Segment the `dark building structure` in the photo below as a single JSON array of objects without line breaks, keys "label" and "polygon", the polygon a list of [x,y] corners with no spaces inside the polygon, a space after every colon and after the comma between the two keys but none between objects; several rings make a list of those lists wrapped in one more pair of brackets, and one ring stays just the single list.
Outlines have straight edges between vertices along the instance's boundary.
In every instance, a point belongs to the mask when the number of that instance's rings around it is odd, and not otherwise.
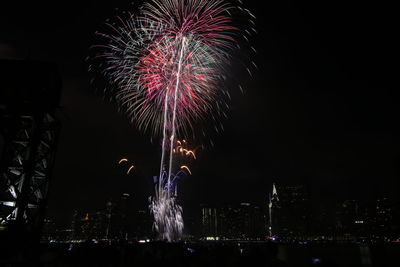
[{"label": "dark building structure", "polygon": [[60,78],[58,74],[57,67],[49,63],[33,61],[21,61],[1,60],[0,69],[2,76],[0,83],[0,128],[3,141],[3,152],[1,156],[0,171],[0,224],[4,227],[16,223],[27,229],[40,228],[44,206],[51,174],[51,169],[54,161],[55,147],[59,128],[59,124],[55,116],[56,109],[58,108],[60,95]]},{"label": "dark building structure", "polygon": [[130,200],[130,195],[127,193],[123,193],[120,199],[120,205],[119,203],[120,209],[120,214],[121,226],[119,236],[124,239],[126,240],[128,239],[129,225],[129,219],[128,219],[130,208],[129,202]]},{"label": "dark building structure", "polygon": [[150,239],[152,238],[154,234],[152,230],[153,219],[148,209],[142,209],[138,208],[140,209],[135,210],[133,216],[133,224],[132,222],[133,231],[132,238],[136,240]]},{"label": "dark building structure", "polygon": [[109,239],[127,240],[133,238],[134,232],[135,211],[133,207],[132,198],[129,193],[122,193],[119,198],[114,201],[108,201],[106,205],[106,209],[105,211],[107,219],[107,226],[106,237]]},{"label": "dark building structure", "polygon": [[374,228],[373,230],[375,234],[375,237],[379,238],[391,236],[392,234],[393,207],[393,203],[390,202],[388,198],[384,197],[383,197],[376,199],[375,208],[375,214],[373,222]]},{"label": "dark building structure", "polygon": [[398,238],[398,227],[396,221],[397,212],[396,205],[386,197],[380,197],[373,201],[345,200],[336,208],[336,227],[335,238],[338,239],[351,240],[355,239],[364,240],[369,240],[376,239],[380,240],[390,238],[388,239]]},{"label": "dark building structure", "polygon": [[[107,213],[104,211],[91,212],[81,213],[74,211],[73,217],[70,229],[66,229],[62,230],[63,234],[58,230],[52,233],[53,235],[50,239],[57,241],[73,241],[100,240],[107,239],[108,221]],[[69,234],[65,233],[63,232],[69,232]]]},{"label": "dark building structure", "polygon": [[308,231],[310,217],[310,204],[307,192],[303,186],[277,186],[276,191],[272,196],[271,207],[271,217],[272,231],[273,235],[282,239],[287,238],[303,238]]},{"label": "dark building structure", "polygon": [[335,238],[344,240],[349,239],[359,238],[363,239],[367,237],[371,231],[373,217],[372,216],[370,208],[366,204],[356,200],[345,200],[336,207],[335,229],[334,234]]},{"label": "dark building structure", "polygon": [[12,240],[16,243],[28,240],[39,240],[42,226],[51,176],[60,124],[56,117],[56,112],[59,106],[61,90],[61,80],[56,65],[46,62],[22,60],[0,60],[0,71],[1,75],[0,82],[0,133],[2,141],[2,153],[0,157],[0,230],[1,240]]},{"label": "dark building structure", "polygon": [[42,230],[41,241],[46,242],[51,242],[57,230],[56,223],[51,219],[47,218],[45,219],[44,220]]},{"label": "dark building structure", "polygon": [[[72,218],[71,229],[71,234],[68,240],[82,241],[87,240],[127,240],[150,239],[152,236],[151,225],[152,227],[152,219],[148,210],[146,209],[137,209],[132,207],[133,205],[131,196],[127,193],[123,193],[117,201],[109,200],[107,201],[103,209],[93,212],[83,212],[79,213],[75,211]],[[55,233],[54,238],[56,241],[59,235]]]},{"label": "dark building structure", "polygon": [[203,206],[201,210],[202,226],[202,239],[217,240],[229,239],[250,240],[262,240],[266,237],[264,214],[266,212],[256,205],[248,203],[241,203],[236,205],[226,205],[219,207],[209,207]]},{"label": "dark building structure", "polygon": [[104,239],[106,236],[107,222],[107,218],[105,213],[103,212],[96,212],[92,213],[86,213],[84,217],[80,219],[80,227],[78,230],[80,233],[80,239],[87,240],[97,239],[95,240]]},{"label": "dark building structure", "polygon": [[215,238],[219,236],[219,232],[218,213],[218,209],[214,207],[209,207],[205,206],[201,208],[201,222],[202,226],[201,235],[203,238],[207,238],[207,237],[211,238]]}]

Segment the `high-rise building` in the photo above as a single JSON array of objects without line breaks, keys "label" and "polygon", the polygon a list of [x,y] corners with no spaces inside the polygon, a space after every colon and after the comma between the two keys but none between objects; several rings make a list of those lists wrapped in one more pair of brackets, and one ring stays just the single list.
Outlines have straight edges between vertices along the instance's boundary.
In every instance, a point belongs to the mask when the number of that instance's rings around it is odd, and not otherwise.
[{"label": "high-rise building", "polygon": [[340,239],[367,239],[371,238],[382,239],[391,237],[395,231],[395,227],[393,225],[393,210],[395,206],[387,197],[382,197],[372,201],[346,200],[339,205],[336,210],[336,233]]},{"label": "high-rise building", "polygon": [[120,232],[119,234],[120,238],[127,240],[130,231],[129,226],[129,216],[130,206],[132,205],[129,205],[130,199],[130,194],[126,193],[123,193],[120,199],[119,208],[120,224],[121,222]]},{"label": "high-rise building", "polygon": [[281,238],[294,238],[296,237],[300,238],[304,237],[307,232],[307,222],[310,216],[310,208],[307,194],[303,186],[275,186],[275,183],[273,187],[271,200],[269,204],[269,218],[272,235]]},{"label": "high-rise building", "polygon": [[210,207],[202,206],[201,211],[202,229],[201,234],[203,238],[214,239],[218,237],[219,233],[219,228],[218,219],[222,219],[224,218],[218,216],[218,209],[214,207]]},{"label": "high-rise building", "polygon": [[279,202],[278,204],[279,199],[276,187],[274,182],[272,188],[272,193],[269,194],[268,205],[268,218],[267,231],[269,238],[273,238],[273,237],[275,233],[275,227],[273,230],[273,226],[278,224],[275,222],[278,222],[277,221],[275,217],[274,210],[276,208],[279,206]]},{"label": "high-rise building", "polygon": [[398,201],[396,202],[394,202],[392,208],[392,219],[391,226],[392,236],[397,239],[400,235],[400,202]]},{"label": "high-rise building", "polygon": [[43,224],[41,239],[41,241],[49,242],[55,237],[56,231],[56,226],[55,222],[51,219],[47,218],[45,218]]},{"label": "high-rise building", "polygon": [[374,229],[373,229],[375,234],[377,238],[381,238],[390,236],[391,234],[392,211],[392,204],[389,200],[389,199],[385,197],[381,197],[376,200],[375,207]]},{"label": "high-rise building", "polygon": [[133,224],[132,222],[133,230],[133,238],[137,240],[144,239],[150,239],[153,237],[152,226],[152,218],[150,213],[148,209],[137,209],[134,214],[133,217]]},{"label": "high-rise building", "polygon": [[248,203],[242,203],[235,205],[227,205],[219,207],[202,207],[201,211],[202,213],[202,238],[207,239],[213,239],[217,240],[222,239],[259,240],[265,239],[265,230],[264,211],[259,206]]},{"label": "high-rise building", "polygon": [[111,200],[107,201],[105,210],[107,226],[106,229],[106,233],[107,239],[112,239],[125,240],[129,239],[132,232],[131,226],[133,218],[133,211],[131,212],[132,208],[131,201],[131,196],[127,193],[123,193],[116,202]]},{"label": "high-rise building", "polygon": [[373,220],[370,207],[369,208],[367,204],[357,200],[345,200],[336,207],[335,226],[335,235],[337,239],[363,239],[367,238],[371,230],[371,224]]}]

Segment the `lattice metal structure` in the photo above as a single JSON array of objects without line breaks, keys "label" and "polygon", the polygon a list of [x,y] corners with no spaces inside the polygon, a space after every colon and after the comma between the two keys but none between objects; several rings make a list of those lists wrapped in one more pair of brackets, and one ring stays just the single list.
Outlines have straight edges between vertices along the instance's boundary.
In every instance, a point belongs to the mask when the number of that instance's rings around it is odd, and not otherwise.
[{"label": "lattice metal structure", "polygon": [[19,222],[37,225],[40,219],[39,211],[43,208],[44,202],[48,192],[49,180],[51,173],[51,167],[54,161],[56,138],[58,134],[58,123],[50,113],[35,115],[10,115],[3,122],[7,130],[5,136],[5,144],[3,160],[3,165],[5,168],[0,174],[0,188],[2,189],[0,193],[0,224],[5,224],[11,221],[15,220]]},{"label": "lattice metal structure", "polygon": [[17,225],[14,229],[26,231],[39,231],[43,220],[44,212],[46,206],[52,168],[55,157],[55,151],[60,125],[55,115],[59,103],[60,89],[60,80],[56,66],[48,63],[32,61],[0,61],[0,72],[5,74],[5,79],[0,80],[0,132],[4,138],[3,152],[0,159],[0,227],[6,229],[12,225]]}]

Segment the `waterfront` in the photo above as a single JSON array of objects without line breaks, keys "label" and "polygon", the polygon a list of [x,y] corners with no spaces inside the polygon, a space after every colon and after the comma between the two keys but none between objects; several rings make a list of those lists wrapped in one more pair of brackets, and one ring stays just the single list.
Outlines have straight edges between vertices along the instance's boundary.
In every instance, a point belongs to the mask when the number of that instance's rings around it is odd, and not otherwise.
[{"label": "waterfront", "polygon": [[[179,243],[148,242],[144,243],[122,243],[110,244],[104,243],[54,244],[42,244],[34,254],[38,255],[36,266],[144,266],[156,266],[172,264],[176,266],[339,266],[396,266],[397,256],[400,252],[400,245],[396,243],[359,244],[355,243],[300,243],[292,244],[257,242],[185,242]],[[15,264],[25,264],[15,259],[7,259],[3,257],[1,263],[6,266],[15,266]]]}]

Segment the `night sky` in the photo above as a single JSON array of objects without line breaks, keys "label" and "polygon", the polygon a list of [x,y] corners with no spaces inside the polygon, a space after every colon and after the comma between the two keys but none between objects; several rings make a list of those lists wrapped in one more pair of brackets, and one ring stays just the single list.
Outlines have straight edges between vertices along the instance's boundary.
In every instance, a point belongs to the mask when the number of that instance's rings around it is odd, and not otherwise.
[{"label": "night sky", "polygon": [[[212,136],[215,145],[199,152],[199,158],[192,166],[193,175],[182,180],[180,186],[182,199],[187,210],[195,210],[200,203],[220,203],[236,201],[265,202],[273,181],[280,185],[306,185],[315,198],[350,198],[371,199],[377,196],[386,196],[399,199],[395,192],[399,189],[398,171],[395,167],[399,153],[398,110],[396,89],[399,83],[394,81],[395,49],[398,30],[395,24],[394,7],[380,2],[348,1],[275,1],[247,1],[246,5],[256,15],[259,34],[250,41],[257,51],[253,59],[259,67],[252,79],[244,74],[241,78],[244,90],[243,96],[235,87],[228,120],[224,122],[225,132]],[[85,60],[94,41],[94,32],[100,28],[106,19],[119,13],[114,9],[129,10],[130,4],[126,1],[33,1],[29,4],[22,2],[0,7],[0,58],[26,58],[52,61],[59,64],[63,83],[63,90],[59,115],[62,127],[50,193],[48,215],[62,223],[70,222],[72,210],[89,211],[102,209],[107,199],[115,199],[124,192],[130,193],[138,206],[146,206],[147,197],[152,193],[152,176],[158,174],[160,151],[159,142],[151,139],[149,135],[139,132],[117,108],[115,104],[108,101],[91,84]],[[127,177],[126,169],[116,164],[121,157],[127,157],[139,167]]]}]

